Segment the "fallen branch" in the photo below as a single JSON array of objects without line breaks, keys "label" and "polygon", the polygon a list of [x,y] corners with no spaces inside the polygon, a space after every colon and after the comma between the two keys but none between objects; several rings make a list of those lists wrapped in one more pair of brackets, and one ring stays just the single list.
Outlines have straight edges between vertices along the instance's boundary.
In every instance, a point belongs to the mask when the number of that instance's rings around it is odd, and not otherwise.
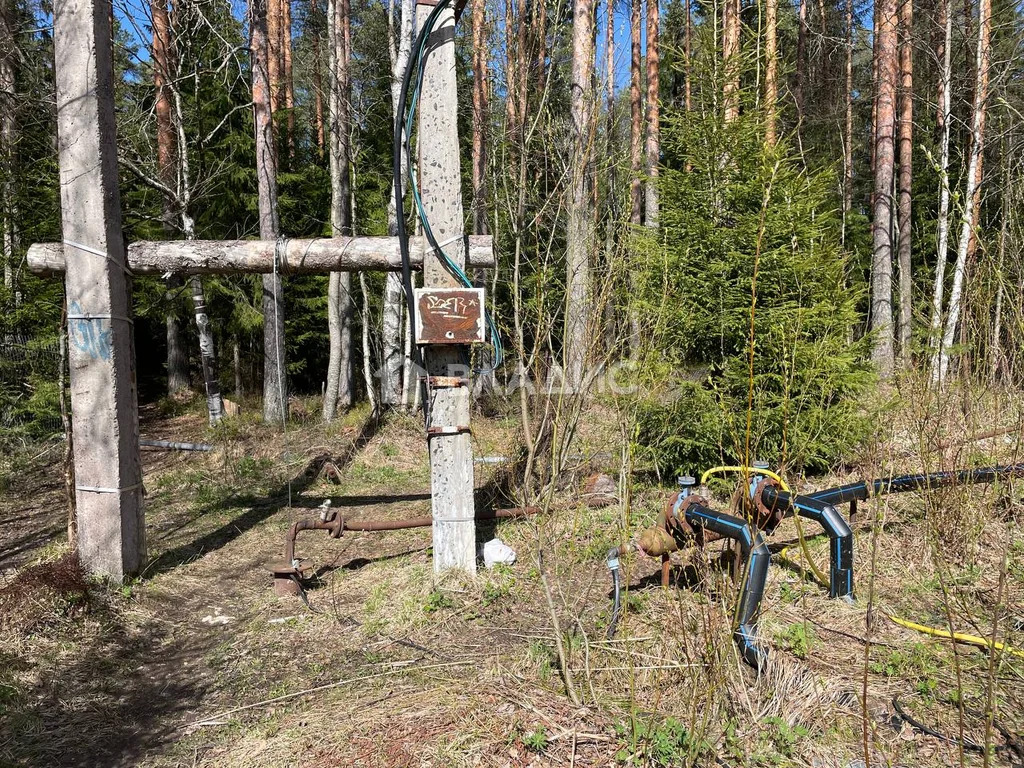
[{"label": "fallen branch", "polygon": [[1022,425],[1014,425],[1009,427],[995,429],[974,435],[968,436],[961,436],[938,442],[936,445],[939,450],[945,450],[954,447],[959,447],[967,444],[1005,435],[1020,431]]},{"label": "fallen branch", "polygon": [[155,450],[205,451],[213,451],[214,446],[209,444],[155,440],[140,439],[139,444],[141,448]]}]

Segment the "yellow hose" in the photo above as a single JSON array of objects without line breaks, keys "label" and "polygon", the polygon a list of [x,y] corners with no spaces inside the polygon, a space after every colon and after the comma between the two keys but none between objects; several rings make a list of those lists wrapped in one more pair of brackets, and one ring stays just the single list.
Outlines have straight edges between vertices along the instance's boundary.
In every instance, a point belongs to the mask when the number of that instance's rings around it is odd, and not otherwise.
[{"label": "yellow hose", "polygon": [[771,470],[752,467],[723,465],[711,468],[704,472],[700,480],[701,485],[706,484],[707,480],[711,475],[726,472],[738,472],[759,474],[764,475],[776,480],[784,491],[790,492],[790,489],[781,476]]},{"label": "yellow hose", "polygon": [[[724,465],[711,468],[704,472],[701,478],[701,485],[706,484],[707,480],[711,475],[726,472],[741,472],[747,474],[753,473],[769,477],[777,481],[784,492],[791,493],[791,489],[785,481],[779,474],[767,469],[753,467]],[[798,534],[801,550],[813,575],[822,586],[828,587],[828,580],[817,567],[810,555],[803,532],[799,516],[794,516]],[[786,552],[785,548],[780,554],[784,557]]]},{"label": "yellow hose", "polygon": [[895,623],[906,628],[925,634],[936,637],[954,640],[961,643],[969,644],[984,648],[1008,653],[1024,659],[1024,651],[997,641],[993,641],[977,636],[955,632],[951,633],[947,630],[929,627],[890,615],[887,617]]}]

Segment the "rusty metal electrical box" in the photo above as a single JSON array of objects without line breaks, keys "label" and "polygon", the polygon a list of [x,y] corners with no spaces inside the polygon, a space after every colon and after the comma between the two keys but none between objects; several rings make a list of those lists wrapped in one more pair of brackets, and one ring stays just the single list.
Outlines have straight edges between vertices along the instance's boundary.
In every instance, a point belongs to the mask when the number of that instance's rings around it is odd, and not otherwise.
[{"label": "rusty metal electrical box", "polygon": [[466,344],[481,343],[485,341],[485,327],[484,288],[415,288],[416,319],[415,340],[417,344]]}]

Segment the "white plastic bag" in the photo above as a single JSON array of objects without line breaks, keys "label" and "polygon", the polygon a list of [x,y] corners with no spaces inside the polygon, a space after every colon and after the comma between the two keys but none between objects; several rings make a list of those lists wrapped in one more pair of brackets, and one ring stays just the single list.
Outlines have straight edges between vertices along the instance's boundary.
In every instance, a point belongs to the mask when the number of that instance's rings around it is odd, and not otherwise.
[{"label": "white plastic bag", "polygon": [[479,554],[483,559],[486,568],[491,569],[497,564],[511,565],[516,562],[516,552],[497,537],[479,546]]}]

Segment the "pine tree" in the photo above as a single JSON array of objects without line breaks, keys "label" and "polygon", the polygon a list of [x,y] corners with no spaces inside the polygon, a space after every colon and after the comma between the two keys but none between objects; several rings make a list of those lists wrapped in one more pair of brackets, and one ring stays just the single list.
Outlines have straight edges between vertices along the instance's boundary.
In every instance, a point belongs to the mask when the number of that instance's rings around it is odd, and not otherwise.
[{"label": "pine tree", "polygon": [[660,25],[659,0],[648,0],[646,33],[647,51],[646,61],[647,71],[647,107],[646,170],[648,178],[645,188],[645,222],[648,227],[656,228],[658,224],[658,192],[657,181],[659,173],[660,153],[660,131],[659,127],[660,105],[659,73],[660,69],[659,54],[659,37]]},{"label": "pine tree", "polygon": [[565,382],[574,391],[580,391],[583,384],[589,349],[588,330],[591,285],[590,266],[594,245],[594,219],[591,192],[594,143],[594,96],[592,83],[594,78],[594,0],[574,0],[571,112],[572,124],[572,180],[568,204],[566,241],[567,245],[566,270],[567,293],[564,334]]},{"label": "pine tree", "polygon": [[[277,240],[280,233],[277,187],[277,162],[273,126],[272,82],[270,73],[273,50],[268,40],[267,0],[249,0],[250,46],[252,61],[252,95],[255,117],[256,153],[260,232],[260,238],[267,240]],[[268,423],[284,422],[287,418],[288,406],[285,358],[285,312],[282,279],[278,273],[263,275],[262,285],[263,291],[262,301],[264,340],[264,421]]]},{"label": "pine tree", "polygon": [[884,379],[891,376],[894,369],[892,302],[893,228],[893,192],[895,152],[895,113],[898,72],[898,21],[897,0],[882,0],[878,6],[878,36],[876,42],[875,59],[877,72],[874,135],[874,192],[872,234],[871,330],[874,334],[872,357]]},{"label": "pine tree", "polygon": [[899,133],[898,214],[897,218],[898,238],[899,292],[898,334],[900,360],[905,364],[909,363],[912,328],[912,205],[914,101],[913,80],[913,0],[901,0],[899,13],[900,29],[900,71],[901,75]]}]

